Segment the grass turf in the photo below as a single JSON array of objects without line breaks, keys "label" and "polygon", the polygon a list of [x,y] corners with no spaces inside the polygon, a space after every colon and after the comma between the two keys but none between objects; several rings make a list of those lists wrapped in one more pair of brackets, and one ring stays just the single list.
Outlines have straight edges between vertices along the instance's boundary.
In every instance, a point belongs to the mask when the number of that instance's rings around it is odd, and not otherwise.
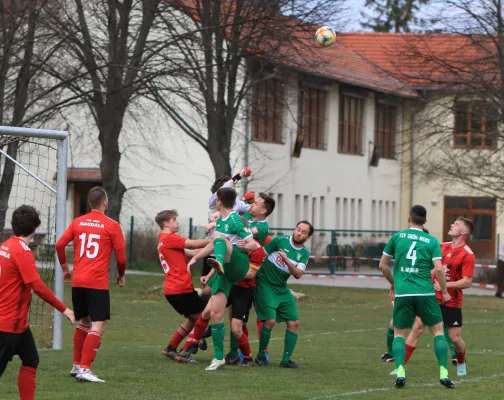
[{"label": "grass turf", "polygon": [[[304,370],[285,370],[278,367],[283,349],[284,324],[275,327],[270,345],[271,369],[227,366],[217,372],[208,372],[204,370],[212,358],[211,338],[209,349],[196,355],[197,365],[179,364],[162,356],[161,351],[182,321],[165,300],[159,288],[161,278],[153,276],[130,276],[124,289],[119,289],[111,284],[112,315],[93,369],[99,377],[106,380],[105,384],[78,383],[68,375],[72,362],[72,348],[73,328],[65,326],[65,349],[61,351],[40,351],[41,360],[37,377],[37,399],[117,399],[150,400],[171,398],[176,399],[229,399],[262,398],[275,399],[329,399],[334,398],[367,399],[436,399],[440,398],[475,399],[501,399],[504,391],[504,373],[501,360],[504,355],[502,301],[491,297],[467,297],[465,301],[463,335],[468,347],[468,377],[457,380],[455,367],[449,365],[450,375],[458,384],[454,392],[441,387],[438,382],[438,369],[433,352],[431,334],[424,334],[408,366],[406,389],[398,390],[393,388],[394,378],[388,375],[395,365],[377,362],[386,349],[386,330],[391,311],[386,292],[379,290],[350,289],[292,285],[293,289],[307,294],[298,304],[301,321],[299,339],[292,359],[303,366]],[[16,357],[0,380],[0,398],[4,400],[18,399],[16,378],[20,361]],[[250,326],[253,353],[258,347],[253,311]],[[70,304],[70,287],[66,286],[67,304]]]}]

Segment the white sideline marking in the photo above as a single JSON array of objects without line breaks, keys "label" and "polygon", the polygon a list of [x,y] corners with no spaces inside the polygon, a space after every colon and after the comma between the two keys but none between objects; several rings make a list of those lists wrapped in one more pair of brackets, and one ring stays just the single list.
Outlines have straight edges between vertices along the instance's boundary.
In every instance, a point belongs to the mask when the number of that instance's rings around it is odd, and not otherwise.
[{"label": "white sideline marking", "polygon": [[[378,392],[386,392],[395,390],[399,390],[394,387],[386,387],[388,388],[383,388],[367,389],[359,391],[352,392],[348,392],[336,394],[323,396],[319,396],[308,399],[310,400],[317,400],[351,396],[362,395]],[[467,383],[480,382],[485,380],[489,380],[496,379],[504,377],[504,373],[499,374],[495,374],[490,376],[484,376],[473,378],[465,379],[461,379],[453,382],[457,383]],[[441,386],[440,383],[430,383],[428,384],[416,384],[408,385],[405,387],[426,387]]]}]

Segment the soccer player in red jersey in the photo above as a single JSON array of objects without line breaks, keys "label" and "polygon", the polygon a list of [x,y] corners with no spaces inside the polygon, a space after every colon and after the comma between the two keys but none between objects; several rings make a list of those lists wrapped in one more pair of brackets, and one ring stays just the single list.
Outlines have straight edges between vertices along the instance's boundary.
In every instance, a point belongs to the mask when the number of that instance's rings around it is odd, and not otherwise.
[{"label": "soccer player in red jersey", "polygon": [[34,255],[28,245],[41,222],[38,213],[35,208],[23,204],[12,213],[12,229],[15,236],[10,238],[0,246],[0,377],[6,369],[8,362],[12,361],[14,355],[18,354],[22,362],[18,376],[18,387],[21,400],[34,400],[36,385],[36,374],[39,361],[39,357],[33,336],[29,326],[28,315],[32,297],[32,289],[43,300],[51,305],[68,318],[72,324],[75,322],[74,313],[58,300],[41,280],[37,270]]},{"label": "soccer player in red jersey", "polygon": [[[452,242],[446,242],[441,244],[442,256],[442,262],[445,270],[448,292],[452,298],[446,304],[442,301],[440,289],[439,285],[433,276],[436,295],[442,312],[444,324],[450,338],[454,345],[457,362],[457,376],[464,376],[467,374],[466,369],[466,346],[461,336],[462,322],[462,313],[463,289],[471,287],[473,278],[475,263],[475,255],[466,243],[467,238],[472,234],[474,227],[473,222],[469,219],[460,216],[451,226],[448,235],[452,237]],[[416,348],[416,344],[424,329],[420,319],[418,318],[406,341],[406,353],[405,364]]]},{"label": "soccer player in red jersey", "polygon": [[[87,197],[91,212],[73,220],[56,245],[56,250],[64,275],[65,282],[72,282],[72,299],[76,318],[79,322],[74,337],[74,362],[70,374],[79,381],[90,382],[104,382],[91,372],[91,367],[101,343],[101,339],[106,326],[106,321],[110,319],[110,301],[108,277],[111,254],[114,249],[117,263],[117,283],[121,288],[125,283],[125,272],[126,268],[125,243],[121,227],[118,223],[104,215],[108,202],[107,194],[100,185],[90,190]],[[74,262],[73,277],[69,270],[65,252],[65,248],[72,240],[74,245]]]},{"label": "soccer player in red jersey", "polygon": [[161,229],[159,236],[158,252],[162,268],[165,274],[164,293],[167,300],[178,313],[183,315],[186,319],[173,336],[169,344],[162,352],[169,358],[177,360],[177,347],[193,328],[200,314],[204,309],[207,302],[202,299],[194,289],[191,272],[187,267],[187,255],[194,256],[196,251],[190,249],[199,249],[204,247],[211,241],[206,239],[196,240],[187,239],[178,235],[179,228],[178,213],[174,210],[166,210],[158,213],[155,220]]}]

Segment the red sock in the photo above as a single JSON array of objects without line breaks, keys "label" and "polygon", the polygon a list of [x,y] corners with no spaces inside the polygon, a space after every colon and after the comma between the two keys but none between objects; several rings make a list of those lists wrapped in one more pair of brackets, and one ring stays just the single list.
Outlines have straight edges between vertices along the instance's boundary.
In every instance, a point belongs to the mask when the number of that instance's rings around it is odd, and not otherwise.
[{"label": "red sock", "polygon": [[35,396],[36,384],[36,375],[37,369],[35,368],[25,366],[21,366],[19,371],[18,378],[18,385],[20,400],[34,400]]},{"label": "red sock", "polygon": [[80,367],[82,368],[91,369],[91,365],[96,357],[96,354],[101,344],[101,335],[98,331],[90,330],[84,343]]},{"label": "red sock", "polygon": [[466,353],[465,351],[462,353],[456,353],[456,357],[458,365],[459,364],[464,364],[466,359]]},{"label": "red sock", "polygon": [[[260,339],[262,326],[264,325],[264,321],[257,320],[257,325],[258,335],[259,341]],[[268,353],[268,349],[266,347],[265,352]]]},{"label": "red sock", "polygon": [[74,364],[76,365],[80,365],[81,360],[82,356],[82,351],[84,344],[86,338],[88,334],[89,327],[85,326],[79,323],[74,334]]},{"label": "red sock", "polygon": [[195,343],[199,343],[205,331],[208,326],[210,320],[206,320],[201,317],[201,314],[196,322],[193,333],[188,336],[186,341],[182,348],[184,350],[188,348],[190,344]]},{"label": "red sock", "polygon": [[246,324],[243,324],[242,329],[243,332],[248,338],[249,334],[248,329]]},{"label": "red sock", "polygon": [[240,350],[246,359],[247,358],[252,358],[251,348],[249,343],[248,336],[247,336],[244,331],[242,335],[237,341]]},{"label": "red sock", "polygon": [[406,353],[404,365],[406,365],[412,354],[416,348],[416,347],[406,344]]},{"label": "red sock", "polygon": [[171,339],[169,345],[175,349],[177,349],[177,348],[182,340],[188,335],[188,333],[181,325]]}]

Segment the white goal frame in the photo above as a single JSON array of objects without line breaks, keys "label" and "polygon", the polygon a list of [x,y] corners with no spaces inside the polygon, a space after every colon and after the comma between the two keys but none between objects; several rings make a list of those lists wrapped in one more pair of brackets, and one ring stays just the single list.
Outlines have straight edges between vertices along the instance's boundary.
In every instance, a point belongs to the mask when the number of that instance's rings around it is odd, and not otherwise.
[{"label": "white goal frame", "polygon": [[[0,153],[4,155],[30,175],[52,191],[56,193],[56,219],[55,226],[56,240],[59,240],[66,228],[66,202],[67,186],[68,138],[69,134],[65,131],[61,131],[41,129],[0,126],[0,135],[7,135],[17,137],[23,137],[27,138],[32,137],[57,140],[57,177],[56,190],[29,171],[22,165],[10,157],[0,149]],[[63,347],[63,315],[55,310],[53,312],[53,350],[61,350]],[[55,274],[54,289],[56,297],[63,302],[64,298],[64,286],[63,275],[56,252],[55,255]]]}]

